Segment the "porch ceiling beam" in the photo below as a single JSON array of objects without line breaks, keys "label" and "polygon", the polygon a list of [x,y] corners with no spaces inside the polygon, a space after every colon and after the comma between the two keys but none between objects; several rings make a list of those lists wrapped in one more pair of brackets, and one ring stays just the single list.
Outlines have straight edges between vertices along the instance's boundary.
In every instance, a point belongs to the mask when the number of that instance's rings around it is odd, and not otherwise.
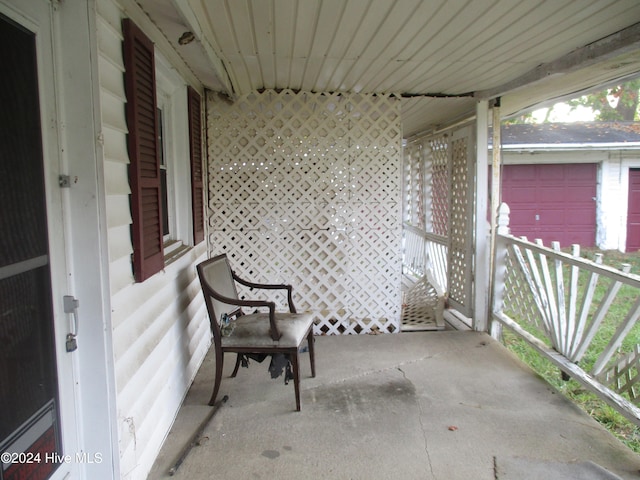
[{"label": "porch ceiling beam", "polygon": [[579,48],[566,55],[548,63],[543,63],[527,73],[515,79],[505,83],[495,88],[479,91],[474,94],[477,99],[490,99],[502,96],[554,76],[573,72],[636,50],[640,49],[640,22],[616,33]]},{"label": "porch ceiling beam", "polygon": [[210,62],[220,82],[224,85],[227,94],[233,95],[234,89],[229,75],[224,63],[211,44],[208,40],[207,32],[204,32],[196,13],[192,8],[187,0],[171,0],[176,10],[190,29],[202,47],[206,56]]}]

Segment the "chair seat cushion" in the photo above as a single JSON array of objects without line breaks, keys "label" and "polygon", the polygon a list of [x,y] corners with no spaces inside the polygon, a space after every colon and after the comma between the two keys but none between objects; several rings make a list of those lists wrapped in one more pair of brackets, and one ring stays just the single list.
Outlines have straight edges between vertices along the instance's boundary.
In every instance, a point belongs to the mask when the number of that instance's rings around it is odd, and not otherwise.
[{"label": "chair seat cushion", "polygon": [[275,320],[278,329],[282,337],[277,341],[272,340],[270,333],[269,313],[256,313],[240,316],[234,322],[234,327],[230,334],[221,338],[222,347],[232,347],[236,346],[249,347],[253,346],[260,347],[297,348],[303,341],[313,322],[313,316],[309,313],[276,313]]}]

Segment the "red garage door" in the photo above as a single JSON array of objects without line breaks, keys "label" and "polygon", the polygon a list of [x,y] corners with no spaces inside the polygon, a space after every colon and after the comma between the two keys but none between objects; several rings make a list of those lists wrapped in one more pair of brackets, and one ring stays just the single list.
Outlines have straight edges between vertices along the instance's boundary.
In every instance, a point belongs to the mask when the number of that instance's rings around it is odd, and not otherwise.
[{"label": "red garage door", "polygon": [[509,205],[511,211],[510,226],[512,234],[518,236],[525,236],[531,240],[541,238],[547,247],[554,241],[559,241],[563,248],[576,243],[586,247],[595,246],[596,221],[597,164],[536,164],[534,165],[506,165],[503,169],[503,180],[502,189],[503,201]]},{"label": "red garage door", "polygon": [[628,214],[627,221],[627,230],[626,251],[631,252],[640,250],[640,169],[630,169],[629,174]]}]

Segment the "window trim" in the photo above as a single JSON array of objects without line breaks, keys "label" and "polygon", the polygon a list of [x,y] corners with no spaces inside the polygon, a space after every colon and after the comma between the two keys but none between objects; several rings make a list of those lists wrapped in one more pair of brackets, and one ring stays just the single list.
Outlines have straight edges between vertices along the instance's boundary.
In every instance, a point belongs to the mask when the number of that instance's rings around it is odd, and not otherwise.
[{"label": "window trim", "polygon": [[190,85],[187,89],[188,100],[189,152],[191,172],[192,221],[193,244],[196,245],[204,240],[204,201],[203,166],[202,162],[203,158],[202,137],[202,101],[200,96]]},{"label": "window trim", "polygon": [[[166,257],[166,247],[168,242],[171,238],[172,233],[175,229],[171,211],[176,209],[171,206],[170,201],[173,194],[172,187],[172,182],[169,181],[171,177],[171,171],[168,159],[168,148],[166,135],[167,129],[165,117],[165,106],[163,101],[159,100],[156,109],[158,117],[158,126],[159,130],[158,141],[158,151],[160,156],[159,167],[160,171],[162,212],[161,218],[163,231],[163,241]],[[160,92],[157,97],[161,97]]]}]

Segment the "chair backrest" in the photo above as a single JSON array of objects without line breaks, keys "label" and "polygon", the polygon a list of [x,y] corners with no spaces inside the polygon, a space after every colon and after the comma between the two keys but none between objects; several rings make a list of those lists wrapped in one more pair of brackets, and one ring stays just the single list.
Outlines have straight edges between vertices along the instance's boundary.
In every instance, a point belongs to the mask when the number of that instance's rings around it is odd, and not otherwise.
[{"label": "chair backrest", "polygon": [[219,326],[222,316],[233,314],[239,310],[238,305],[230,305],[221,301],[217,297],[225,297],[233,299],[238,299],[238,294],[229,263],[226,254],[222,254],[200,263],[197,267],[198,273],[209,312],[210,320],[214,329],[214,318],[216,326]]}]

